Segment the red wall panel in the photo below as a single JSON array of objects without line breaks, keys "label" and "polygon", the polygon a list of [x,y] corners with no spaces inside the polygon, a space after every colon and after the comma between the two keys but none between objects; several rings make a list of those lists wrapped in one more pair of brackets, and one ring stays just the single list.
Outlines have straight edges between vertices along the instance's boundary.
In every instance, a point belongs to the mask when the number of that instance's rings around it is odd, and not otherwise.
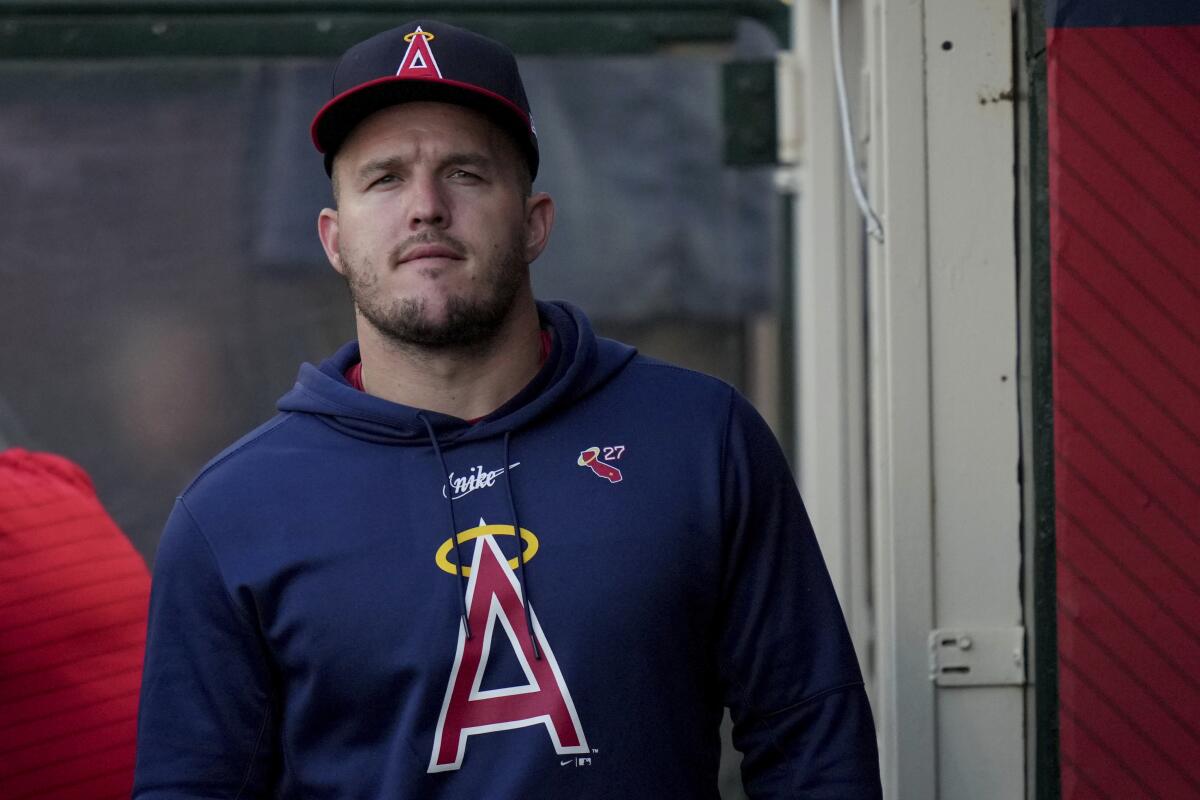
[{"label": "red wall panel", "polygon": [[1051,27],[1048,38],[1048,114],[1051,216],[1060,732],[1062,791],[1064,798],[1200,798],[1200,26],[1131,27],[1115,24],[1105,27]]}]

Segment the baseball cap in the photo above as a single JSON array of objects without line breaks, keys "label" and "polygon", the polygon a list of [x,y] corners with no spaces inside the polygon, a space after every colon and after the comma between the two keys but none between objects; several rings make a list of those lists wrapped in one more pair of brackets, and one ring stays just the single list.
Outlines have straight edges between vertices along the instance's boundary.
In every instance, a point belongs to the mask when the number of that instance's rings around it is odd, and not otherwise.
[{"label": "baseball cap", "polygon": [[531,177],[536,177],[539,161],[537,136],[514,54],[504,44],[470,31],[433,20],[417,20],[373,36],[348,49],[335,67],[332,79],[332,98],[317,112],[310,129],[315,148],[325,155],[325,171],[331,175],[334,156],[354,127],[374,112],[391,105],[420,100],[447,102],[470,107],[485,113],[513,136],[529,162]]}]

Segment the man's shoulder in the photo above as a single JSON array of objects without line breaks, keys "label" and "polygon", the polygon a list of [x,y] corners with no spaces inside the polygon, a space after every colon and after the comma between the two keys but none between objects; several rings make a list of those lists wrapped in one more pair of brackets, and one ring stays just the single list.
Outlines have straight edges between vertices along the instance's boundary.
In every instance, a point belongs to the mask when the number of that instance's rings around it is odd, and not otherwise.
[{"label": "man's shoulder", "polygon": [[[619,379],[610,383],[610,389],[615,392],[616,406],[626,413],[633,411],[666,420],[668,427],[674,430],[689,429],[701,424],[719,430],[726,428],[731,419],[746,416],[758,416],[753,406],[736,387],[721,379],[705,373],[639,353],[623,369]],[[614,395],[608,394],[603,399],[612,400]]]},{"label": "man's shoulder", "polygon": [[626,368],[625,374],[633,380],[642,382],[654,389],[668,389],[685,392],[688,400],[707,396],[726,400],[738,391],[728,383],[711,375],[666,361],[638,353]]},{"label": "man's shoulder", "polygon": [[297,415],[289,412],[281,412],[256,427],[225,448],[204,465],[180,495],[186,499],[194,498],[230,482],[242,484],[253,481],[259,477],[268,476],[276,469],[286,468],[286,452],[299,434]]},{"label": "man's shoulder", "polygon": [[693,430],[706,425],[715,430],[720,430],[778,446],[770,427],[751,401],[734,386],[714,376],[638,353],[625,370],[626,386],[632,396],[638,398],[642,408],[653,407],[659,415],[670,420],[673,430]]}]

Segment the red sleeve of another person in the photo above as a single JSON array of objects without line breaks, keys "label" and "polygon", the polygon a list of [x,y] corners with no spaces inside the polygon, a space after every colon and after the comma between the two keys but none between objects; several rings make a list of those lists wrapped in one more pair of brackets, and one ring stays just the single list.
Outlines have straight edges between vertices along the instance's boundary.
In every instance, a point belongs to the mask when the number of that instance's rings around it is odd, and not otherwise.
[{"label": "red sleeve of another person", "polygon": [[150,575],[144,562],[104,510],[87,475],[81,468],[62,457],[13,449],[0,453],[0,799],[55,800],[129,798],[132,787],[138,694],[144,646]]}]

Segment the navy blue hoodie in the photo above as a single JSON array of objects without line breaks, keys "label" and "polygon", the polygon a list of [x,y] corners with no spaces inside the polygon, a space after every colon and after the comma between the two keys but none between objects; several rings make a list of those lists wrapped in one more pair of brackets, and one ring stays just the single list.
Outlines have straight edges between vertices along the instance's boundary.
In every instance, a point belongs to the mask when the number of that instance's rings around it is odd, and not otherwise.
[{"label": "navy blue hoodie", "polygon": [[305,364],[274,418],[211,461],[180,497],[167,525],[156,560],[139,724],[135,799],[262,798],[430,800],[434,798],[716,798],[721,708],[730,706],[750,797],[873,798],[880,796],[873,724],[842,615],[792,477],[769,429],[739,393],[715,379],[637,355],[633,348],[595,337],[582,313],[567,305],[539,303],[542,324],[553,331],[553,351],[530,387],[476,424],[387,402],[352,388],[343,376],[359,355],[352,343],[318,368]]}]

